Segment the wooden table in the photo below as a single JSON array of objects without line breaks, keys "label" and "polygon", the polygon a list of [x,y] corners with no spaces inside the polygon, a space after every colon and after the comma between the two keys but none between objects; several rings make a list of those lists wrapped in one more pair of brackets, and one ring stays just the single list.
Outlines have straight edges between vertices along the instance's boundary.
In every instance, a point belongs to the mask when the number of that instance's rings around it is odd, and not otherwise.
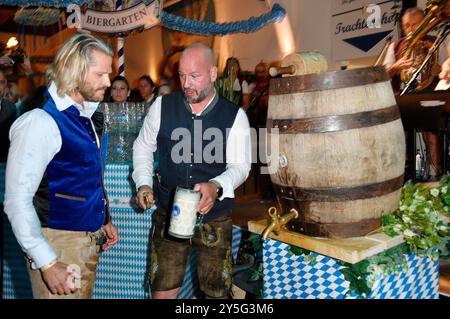
[{"label": "wooden table", "polygon": [[[402,236],[390,237],[383,233],[376,233],[363,237],[359,237],[343,239],[331,239],[307,236],[302,234],[286,230],[282,230],[279,236],[272,233],[268,236],[272,239],[306,249],[317,253],[323,255],[353,264],[391,248],[400,244],[404,241]],[[249,231],[256,233],[261,234],[267,225],[267,220],[261,220],[257,221],[251,221],[248,223]]]},{"label": "wooden table", "polygon": [[[363,237],[342,239],[331,239],[312,237],[284,230],[278,236],[271,234],[263,244],[263,298],[268,299],[331,299],[362,298],[358,295],[353,293],[348,294],[350,283],[344,274],[343,270],[346,266],[341,262],[356,263],[402,243],[404,239],[400,236],[391,238],[381,232]],[[433,299],[438,298],[439,280],[438,261],[425,257],[421,257],[412,253],[405,256],[407,266],[398,272],[377,276],[373,280],[371,293],[365,298],[372,299]],[[249,221],[249,230],[260,234],[268,224],[265,220]],[[305,252],[294,252],[291,246],[295,246],[308,250]]]}]

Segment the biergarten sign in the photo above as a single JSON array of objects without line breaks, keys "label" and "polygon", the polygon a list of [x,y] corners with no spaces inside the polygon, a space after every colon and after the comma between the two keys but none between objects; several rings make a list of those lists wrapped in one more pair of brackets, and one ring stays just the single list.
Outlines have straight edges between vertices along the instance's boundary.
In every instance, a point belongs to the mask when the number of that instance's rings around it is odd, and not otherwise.
[{"label": "biergarten sign", "polygon": [[109,34],[116,34],[127,33],[137,29],[148,29],[160,23],[159,17],[160,15],[160,0],[153,0],[147,5],[141,2],[129,8],[116,11],[100,11],[92,9],[87,9],[85,13],[81,13],[80,9],[77,5],[72,5],[67,8],[68,12],[75,12],[68,17],[67,23],[68,27],[74,27],[85,30],[95,32]]}]

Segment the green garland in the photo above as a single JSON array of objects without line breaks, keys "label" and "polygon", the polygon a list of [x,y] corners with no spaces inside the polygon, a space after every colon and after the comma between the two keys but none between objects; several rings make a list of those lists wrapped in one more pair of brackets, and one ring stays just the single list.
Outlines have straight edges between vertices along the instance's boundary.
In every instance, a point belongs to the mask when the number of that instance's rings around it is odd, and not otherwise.
[{"label": "green garland", "polygon": [[422,183],[418,183],[414,184],[410,181],[405,184],[402,190],[400,205],[398,209],[391,214],[384,215],[382,219],[382,230],[388,235],[392,237],[402,235],[410,250],[420,256],[427,256],[435,259],[439,257],[444,258],[449,258],[448,250],[449,245],[450,228],[448,223],[450,199],[450,190],[449,186],[450,178],[450,174],[442,178],[437,187],[431,187]]},{"label": "green garland", "polygon": [[382,277],[404,272],[408,268],[407,261],[409,249],[405,243],[397,246],[363,260],[355,264],[352,264],[340,261],[337,262],[343,267],[340,270],[344,277],[350,284],[349,289],[346,293],[347,296],[357,295],[362,298],[367,298],[370,294],[377,281]]},{"label": "green garland", "polygon": [[288,253],[291,255],[302,256],[303,256],[304,260],[304,261],[308,262],[312,265],[314,265],[317,263],[317,259],[316,258],[312,253],[311,251],[295,246],[291,245],[289,245]]}]

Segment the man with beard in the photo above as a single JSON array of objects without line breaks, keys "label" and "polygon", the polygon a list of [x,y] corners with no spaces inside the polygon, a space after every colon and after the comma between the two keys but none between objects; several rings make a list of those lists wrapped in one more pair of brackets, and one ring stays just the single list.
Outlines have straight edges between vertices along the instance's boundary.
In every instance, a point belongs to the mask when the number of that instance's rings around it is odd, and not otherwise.
[{"label": "man with beard", "polygon": [[[196,247],[197,257],[197,268],[200,288],[208,298],[227,298],[231,287],[232,278],[231,259],[231,246],[232,228],[231,213],[233,206],[234,190],[247,179],[251,163],[251,145],[249,124],[244,111],[219,95],[214,88],[214,82],[218,76],[211,49],[201,44],[194,44],[183,51],[180,61],[179,74],[182,91],[158,97],[150,109],[133,149],[133,178],[138,189],[137,204],[145,210],[154,199],[157,209],[153,215],[153,227],[151,245],[150,285],[153,299],[175,299],[183,282],[186,266],[192,247]],[[167,229],[170,223],[173,196],[177,186],[192,189],[201,193],[198,209],[200,221],[192,239],[178,239],[169,235]],[[157,150],[159,157],[158,166],[152,179],[153,163],[152,153]]]},{"label": "man with beard", "polygon": [[98,104],[103,98],[106,89],[109,85],[113,52],[106,43],[90,35],[78,34],[69,39],[58,52],[49,73],[51,82],[47,94],[48,100],[42,109],[35,109],[22,115],[12,126],[10,132],[11,147],[9,152],[6,172],[5,211],[11,223],[13,231],[29,262],[28,269],[34,298],[91,298],[100,248],[108,249],[118,241],[118,234],[109,217],[108,205],[103,180],[102,142],[103,138],[103,117],[96,111]]}]

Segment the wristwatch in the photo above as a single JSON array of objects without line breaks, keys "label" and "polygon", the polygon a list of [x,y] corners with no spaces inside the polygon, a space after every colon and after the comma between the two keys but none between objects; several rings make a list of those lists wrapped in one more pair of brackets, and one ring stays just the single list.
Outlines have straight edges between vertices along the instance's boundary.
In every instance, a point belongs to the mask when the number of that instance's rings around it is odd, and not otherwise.
[{"label": "wristwatch", "polygon": [[217,198],[221,198],[223,194],[223,190],[222,186],[218,182],[214,180],[211,180],[209,181],[216,185],[217,191],[216,190]]}]

